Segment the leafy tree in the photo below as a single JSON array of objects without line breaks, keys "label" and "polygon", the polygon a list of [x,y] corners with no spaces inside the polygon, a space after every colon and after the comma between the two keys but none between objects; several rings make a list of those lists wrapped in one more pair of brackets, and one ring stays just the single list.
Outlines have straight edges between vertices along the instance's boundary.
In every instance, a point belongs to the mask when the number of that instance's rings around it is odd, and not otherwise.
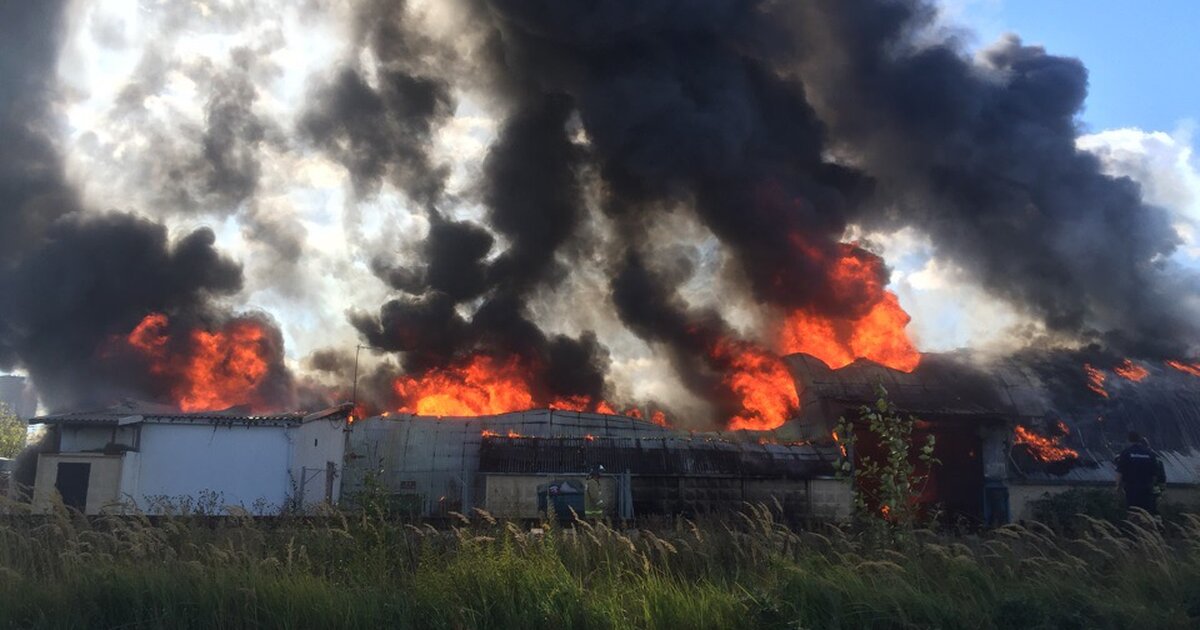
[{"label": "leafy tree", "polygon": [[21,420],[4,404],[0,402],[0,457],[13,458],[24,448],[26,442],[27,424]]},{"label": "leafy tree", "polygon": [[[912,458],[912,431],[916,420],[910,416],[902,416],[888,398],[887,390],[879,384],[874,405],[864,405],[859,409],[858,422],[865,423],[868,432],[881,451],[874,456],[862,452],[853,464],[854,448],[858,441],[855,421],[839,418],[834,436],[841,452],[837,465],[839,475],[851,477],[853,484],[853,499],[856,518],[869,529],[879,532],[902,532],[912,528],[919,520],[918,500],[929,474],[918,474]],[[935,436],[929,435],[917,453],[917,459],[929,468],[939,463],[934,456]]]}]

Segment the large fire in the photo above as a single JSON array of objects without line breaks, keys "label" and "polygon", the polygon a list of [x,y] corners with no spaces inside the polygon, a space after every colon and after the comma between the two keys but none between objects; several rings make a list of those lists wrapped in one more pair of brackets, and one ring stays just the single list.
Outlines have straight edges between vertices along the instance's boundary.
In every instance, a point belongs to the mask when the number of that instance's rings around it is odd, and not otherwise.
[{"label": "large fire", "polygon": [[1149,371],[1144,367],[1135,363],[1129,359],[1125,359],[1122,363],[1113,368],[1113,371],[1119,376],[1127,380],[1134,382],[1140,382],[1149,376]]},{"label": "large fire", "polygon": [[1200,377],[1200,363],[1188,363],[1172,360],[1166,361],[1167,365],[1179,371],[1195,376]]},{"label": "large fire", "polygon": [[[885,290],[883,260],[853,244],[842,244],[832,250],[809,245],[801,235],[792,239],[798,251],[828,273],[828,298],[835,303],[855,306],[855,316],[832,317],[813,309],[800,309],[788,315],[776,337],[779,354],[810,353],[836,369],[862,358],[908,373],[917,368],[922,357],[904,331],[910,320],[894,293]],[[537,395],[536,371],[519,359],[476,354],[454,364],[396,378],[393,383],[397,412],[434,416],[481,416],[525,410],[537,407],[614,414],[643,419],[643,411],[633,406],[620,413],[610,402],[579,396],[550,399]],[[731,430],[774,430],[794,415],[800,404],[794,380],[778,354],[741,339],[723,338],[706,343],[712,366],[720,372],[722,383],[736,406],[725,424]],[[650,410],[649,421],[664,426],[670,425],[665,413]]]},{"label": "large fire", "polygon": [[501,360],[485,355],[474,355],[459,365],[432,370],[418,377],[402,376],[393,382],[393,390],[402,402],[398,409],[399,412],[435,416],[479,416],[531,409],[534,402],[526,369],[514,358]]},{"label": "large fire", "polygon": [[399,401],[396,410],[402,413],[433,416],[458,416],[469,417],[522,411],[538,407],[547,407],[552,409],[640,417],[640,411],[632,409],[619,414],[609,402],[584,396],[573,396],[550,399],[542,399],[535,395],[531,370],[516,357],[500,359],[484,354],[475,354],[452,366],[432,369],[418,376],[407,375],[396,378],[393,383],[393,390]]},{"label": "large fire", "polygon": [[744,342],[721,340],[713,348],[711,353],[714,358],[729,366],[723,377],[723,382],[740,400],[740,410],[728,422],[729,430],[773,430],[784,424],[799,409],[799,400],[793,379],[786,366],[780,358]]},{"label": "large fire", "polygon": [[1021,425],[1017,425],[1014,430],[1014,443],[1024,445],[1030,454],[1039,461],[1050,463],[1078,459],[1078,452],[1061,444],[1062,439],[1070,433],[1068,427],[1060,421],[1056,424],[1060,436],[1052,437],[1042,436]]},{"label": "large fire", "polygon": [[842,244],[838,260],[833,262],[830,277],[835,293],[844,298],[858,294],[870,307],[864,315],[854,318],[829,317],[806,309],[797,310],[788,315],[778,335],[779,350],[785,354],[804,353],[817,357],[834,369],[843,367],[862,357],[900,371],[911,372],[919,365],[921,356],[904,330],[911,319],[900,305],[896,295],[882,287],[878,279],[882,270],[882,260],[850,244]]},{"label": "large fire", "polygon": [[269,372],[266,344],[266,333],[261,324],[252,320],[238,319],[230,321],[217,331],[192,330],[185,345],[172,344],[167,331],[169,320],[164,313],[150,313],[126,337],[127,344],[149,361],[151,373],[170,379],[172,398],[182,411],[192,411],[221,409],[240,404],[262,407],[257,392]]}]

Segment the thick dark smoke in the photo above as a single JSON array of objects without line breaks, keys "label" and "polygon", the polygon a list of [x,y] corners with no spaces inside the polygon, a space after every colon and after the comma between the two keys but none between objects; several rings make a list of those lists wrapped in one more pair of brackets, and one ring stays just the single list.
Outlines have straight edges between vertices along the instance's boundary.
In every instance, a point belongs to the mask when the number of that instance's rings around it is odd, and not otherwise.
[{"label": "thick dark smoke", "polygon": [[[889,227],[914,226],[930,234],[942,254],[970,272],[992,292],[1044,321],[1050,330],[1085,340],[1104,340],[1118,350],[1141,356],[1179,356],[1200,339],[1195,318],[1171,298],[1195,285],[1163,261],[1178,243],[1164,210],[1145,206],[1134,183],[1102,175],[1096,159],[1076,149],[1077,117],[1087,90],[1083,64],[1006,40],[972,61],[955,39],[934,32],[935,7],[919,0],[869,0],[781,3],[741,0],[581,3],[505,0],[469,0],[470,32],[485,33],[473,63],[491,78],[485,85],[510,109],[485,164],[481,198],[487,210],[485,226],[434,220],[421,269],[380,269],[392,287],[415,295],[387,303],[378,317],[356,316],[355,323],[372,342],[406,354],[405,367],[419,370],[483,347],[506,353],[538,335],[523,313],[530,288],[561,280],[561,245],[581,225],[580,173],[589,168],[599,175],[604,205],[630,252],[608,252],[613,302],[624,325],[667,352],[685,384],[700,395],[716,390],[707,349],[731,329],[715,314],[689,312],[672,288],[687,278],[657,277],[644,260],[660,255],[646,238],[645,218],[663,208],[689,205],[740,264],[752,295],[763,304],[842,318],[861,317],[887,281],[885,268],[849,284],[835,270],[848,253],[838,242],[850,222]],[[375,161],[367,161],[355,176],[376,177]],[[387,37],[415,38],[397,26]]]},{"label": "thick dark smoke", "polygon": [[[419,297],[394,300],[384,305],[379,318],[356,317],[355,324],[377,347],[406,353],[403,367],[412,372],[450,365],[471,353],[519,357],[541,390],[534,393],[544,400],[577,396],[598,401],[604,394],[609,355],[590,332],[575,340],[562,335],[548,335],[531,322],[525,307],[531,290],[565,272],[559,269],[554,255],[578,222],[582,200],[577,180],[579,152],[567,136],[569,101],[559,95],[544,95],[521,101],[505,122],[484,163],[483,197],[490,225],[508,241],[508,249],[491,261],[486,258],[494,242],[487,232],[470,224],[435,220],[426,247],[425,292]],[[458,312],[464,301],[478,297],[483,300],[469,319]]]},{"label": "thick dark smoke", "polygon": [[[843,321],[859,317],[876,304],[888,271],[867,253],[838,243],[850,224],[889,229],[911,226],[932,237],[938,254],[1061,337],[1098,344],[1115,356],[1183,358],[1200,344],[1200,317],[1190,305],[1199,283],[1168,259],[1180,243],[1165,210],[1147,206],[1134,182],[1104,175],[1097,160],[1074,146],[1088,83],[1083,64],[1007,38],[972,59],[956,38],[939,32],[930,0],[628,0],[597,3],[547,0],[460,0],[444,14],[463,20],[443,42],[406,2],[366,1],[356,5],[347,60],[313,78],[294,141],[258,112],[258,88],[273,42],[233,52],[231,68],[182,67],[205,88],[205,126],[190,131],[197,151],[163,159],[150,173],[174,210],[240,215],[246,239],[271,246],[282,263],[304,256],[305,227],[258,197],[262,148],[317,150],[348,170],[357,203],[392,187],[402,193],[430,227],[415,264],[391,251],[368,251],[372,272],[395,293],[376,311],[352,310],[349,320],[368,344],[395,357],[364,380],[372,398],[384,406],[395,373],[440,370],[479,354],[520,360],[544,398],[605,396],[609,354],[592,333],[553,335],[534,324],[535,299],[573,280],[572,239],[618,244],[589,250],[589,263],[609,273],[610,305],[627,329],[667,354],[685,386],[722,413],[729,404],[712,346],[739,334],[716,313],[690,310],[678,289],[693,273],[663,262],[671,254],[648,236],[664,211],[687,209],[718,239],[753,299],[772,315],[798,310]],[[172,242],[161,227],[120,214],[83,217],[54,151],[53,89],[61,4],[6,4],[0,25],[0,88],[0,120],[0,257],[3,289],[18,298],[0,312],[0,360],[26,368],[72,403],[127,384],[77,382],[85,372],[59,366],[65,353],[88,358],[106,337],[127,332],[148,310],[216,326],[229,319],[211,299],[240,291],[241,268],[213,251],[211,233],[202,231]],[[437,140],[462,103],[482,107],[500,122],[476,183],[459,198],[448,193],[451,169],[438,158]],[[135,125],[145,96],[159,93],[172,67],[149,56],[119,102]],[[346,357],[329,352],[309,358],[312,370],[344,376]],[[84,315],[98,294],[102,311],[67,333],[54,333]],[[58,288],[29,295],[39,281]],[[221,20],[251,19],[231,12]]]},{"label": "thick dark smoke", "polygon": [[[116,343],[150,313],[163,313],[171,318],[171,343],[185,343],[192,328],[217,329],[237,318],[213,303],[215,297],[232,295],[242,288],[242,266],[216,252],[213,232],[205,227],[172,240],[163,225],[127,214],[84,211],[66,178],[53,139],[56,135],[54,76],[65,2],[19,2],[0,5],[0,183],[0,325],[0,368],[28,370],[46,406],[52,409],[107,404],[124,395],[171,402],[172,385]],[[228,133],[210,134],[207,145],[215,187],[235,192],[253,184],[243,178],[248,170],[234,137],[253,130],[254,124],[240,116],[236,102],[247,97],[245,84],[236,85],[214,97],[209,114],[226,119],[215,126],[232,126]],[[266,330],[265,353],[271,368],[257,395],[273,404],[288,405],[294,397],[290,374],[283,364],[282,339],[273,322],[249,315]]]},{"label": "thick dark smoke", "polygon": [[1181,297],[1197,291],[1195,279],[1183,279],[1165,260],[1179,243],[1165,210],[1146,205],[1133,181],[1103,176],[1097,158],[1076,148],[1077,119],[1087,93],[1087,72],[1080,60],[1050,55],[1011,36],[983,52],[977,64],[967,59],[953,40],[923,45],[913,44],[912,33],[929,27],[934,12],[926,1],[824,0],[803,4],[803,78],[820,104],[820,112],[837,143],[880,184],[874,202],[861,207],[859,219],[890,225],[914,225],[930,233],[940,253],[960,263],[993,293],[1029,311],[1055,331],[1084,337],[1096,329],[1121,351],[1146,356],[1185,355],[1200,339],[1200,322]]},{"label": "thick dark smoke", "polygon": [[373,79],[357,60],[342,66],[333,76],[318,83],[311,98],[312,103],[301,123],[302,133],[349,170],[360,197],[375,193],[384,181],[392,182],[423,207],[430,208],[443,195],[448,168],[437,164],[431,154],[433,132],[454,113],[455,104],[447,78],[427,74],[419,61],[432,46],[407,25],[407,3],[368,0],[360,9],[355,31],[356,43],[370,53],[375,62]]},{"label": "thick dark smoke", "polygon": [[57,217],[70,213],[79,206],[74,192],[67,184],[61,169],[54,141],[58,121],[53,114],[57,82],[54,70],[62,37],[61,13],[66,0],[43,2],[7,2],[0,5],[0,152],[0,262],[8,263],[18,258],[29,243],[35,241]]}]

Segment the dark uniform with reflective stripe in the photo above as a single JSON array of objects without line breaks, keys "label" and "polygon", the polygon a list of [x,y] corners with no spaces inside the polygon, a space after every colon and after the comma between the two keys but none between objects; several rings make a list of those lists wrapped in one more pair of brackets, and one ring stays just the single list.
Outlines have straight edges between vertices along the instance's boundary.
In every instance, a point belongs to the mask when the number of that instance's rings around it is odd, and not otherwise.
[{"label": "dark uniform with reflective stripe", "polygon": [[1161,467],[1157,456],[1146,444],[1136,443],[1127,447],[1116,459],[1116,468],[1120,474],[1125,493],[1127,507],[1144,509],[1152,514],[1157,514],[1155,487],[1156,482],[1162,481]]}]

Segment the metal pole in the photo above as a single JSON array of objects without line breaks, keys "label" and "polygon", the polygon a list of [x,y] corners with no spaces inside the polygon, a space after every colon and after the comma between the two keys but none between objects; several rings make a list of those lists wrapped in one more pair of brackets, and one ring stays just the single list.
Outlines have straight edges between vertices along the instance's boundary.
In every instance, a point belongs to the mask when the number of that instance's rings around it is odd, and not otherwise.
[{"label": "metal pole", "polygon": [[359,365],[359,355],[364,346],[360,344],[356,346],[353,380],[352,399],[351,403],[353,408],[357,408],[357,384]]}]

